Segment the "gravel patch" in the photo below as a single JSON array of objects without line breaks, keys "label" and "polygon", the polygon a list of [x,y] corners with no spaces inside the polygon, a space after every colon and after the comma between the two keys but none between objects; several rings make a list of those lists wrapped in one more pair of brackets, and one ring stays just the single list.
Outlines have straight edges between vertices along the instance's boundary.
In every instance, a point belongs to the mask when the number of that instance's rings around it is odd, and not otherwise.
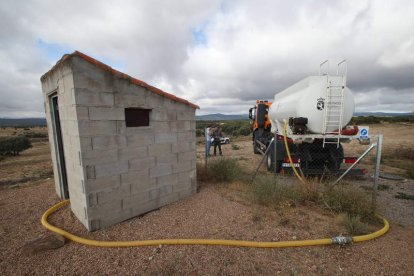
[{"label": "gravel patch", "polygon": [[[414,275],[414,270],[411,262],[414,255],[414,226],[409,219],[397,224],[392,223],[390,232],[378,239],[369,242],[347,246],[331,246],[273,249],[240,248],[220,246],[161,246],[126,248],[99,248],[68,242],[64,247],[27,256],[22,251],[22,247],[26,241],[37,237],[46,231],[40,224],[40,217],[47,208],[58,202],[52,181],[47,181],[37,185],[0,190],[0,274],[5,275],[93,275],[97,274],[106,275],[175,275],[204,274],[249,275],[253,274],[270,275],[280,274],[285,275]],[[315,205],[292,209],[286,216],[297,219],[282,226],[278,212],[270,212],[262,216],[260,220],[254,220],[255,213],[261,210],[224,197],[217,187],[205,185],[198,194],[145,215],[97,232],[88,233],[66,207],[51,217],[52,222],[72,232],[89,238],[103,240],[124,240],[170,238],[213,238],[270,241],[301,239],[324,238],[332,231],[331,225],[334,220],[330,214],[321,212]],[[388,197],[381,194],[391,191],[381,191],[379,200],[385,204]],[[404,189],[408,189],[411,182],[403,184]],[[408,202],[390,198],[394,202]],[[410,213],[402,213],[402,217],[408,217]]]}]

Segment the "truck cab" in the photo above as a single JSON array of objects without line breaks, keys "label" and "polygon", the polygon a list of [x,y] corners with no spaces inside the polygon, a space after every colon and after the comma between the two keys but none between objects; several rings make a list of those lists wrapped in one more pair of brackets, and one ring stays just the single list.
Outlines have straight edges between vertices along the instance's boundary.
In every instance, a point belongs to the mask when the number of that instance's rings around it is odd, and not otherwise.
[{"label": "truck cab", "polygon": [[255,106],[249,109],[249,117],[251,120],[252,137],[253,145],[253,149],[255,154],[263,153],[268,145],[272,136],[271,135],[271,124],[270,120],[268,116],[269,109],[272,104],[273,103],[266,100],[257,100]]}]

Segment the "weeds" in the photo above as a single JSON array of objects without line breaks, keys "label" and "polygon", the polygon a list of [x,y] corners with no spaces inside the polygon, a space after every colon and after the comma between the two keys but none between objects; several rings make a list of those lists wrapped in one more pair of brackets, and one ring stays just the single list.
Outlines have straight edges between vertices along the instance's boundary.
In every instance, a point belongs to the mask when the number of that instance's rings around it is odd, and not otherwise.
[{"label": "weeds", "polygon": [[297,193],[298,193],[299,197],[302,202],[318,202],[320,197],[319,188],[319,182],[316,178],[314,179],[309,179],[305,182],[307,183],[297,182],[294,188]]},{"label": "weeds", "polygon": [[276,208],[283,206],[291,206],[296,204],[300,199],[300,195],[292,187],[282,184],[276,179],[270,176],[258,176],[252,184],[249,190],[249,194],[253,202],[257,203],[257,204],[269,207]]},{"label": "weeds", "polygon": [[[379,184],[377,189],[379,190],[377,191],[384,191],[389,190],[392,188],[389,185],[385,184]],[[361,186],[359,187],[367,191],[372,191],[373,189],[373,187],[371,186]]]},{"label": "weeds", "polygon": [[388,162],[386,164],[390,165],[397,168],[402,169],[406,171],[405,175],[407,178],[414,179],[414,148],[406,147],[407,146],[402,146],[393,150],[389,153],[384,155],[383,156],[382,160],[387,160]]},{"label": "weeds", "polygon": [[397,192],[397,195],[395,195],[395,198],[409,200],[414,200],[414,195],[409,195],[402,192]]},{"label": "weeds", "polygon": [[227,158],[218,158],[220,159],[211,160],[208,164],[206,169],[205,165],[197,164],[197,179],[201,181],[224,182],[230,182],[235,180],[242,179],[244,175],[241,168],[235,159]]},{"label": "weeds", "polygon": [[408,172],[407,170],[406,176],[411,179],[414,179],[414,170],[409,170]]},{"label": "weeds", "polygon": [[343,186],[337,186],[323,193],[322,198],[323,202],[327,208],[335,212],[340,213],[346,213],[352,216],[359,216],[364,220],[369,220],[373,219],[373,215],[371,211],[371,202],[367,195],[360,190],[360,189]]},{"label": "weeds", "polygon": [[263,219],[263,213],[262,215],[263,211],[257,207],[253,209],[252,214],[252,221],[255,223],[261,223]]},{"label": "weeds", "polygon": [[400,159],[413,160],[414,158],[414,148],[408,147],[404,147],[404,146],[395,149],[392,155],[397,157]]},{"label": "weeds", "polygon": [[236,144],[232,144],[232,150],[240,150],[241,149],[240,146],[239,146]]},{"label": "weeds", "polygon": [[342,220],[341,222],[344,227],[345,225],[345,227],[350,235],[360,235],[369,233],[369,228],[367,224],[361,221],[361,217],[358,215],[353,215],[347,214],[342,216]]}]

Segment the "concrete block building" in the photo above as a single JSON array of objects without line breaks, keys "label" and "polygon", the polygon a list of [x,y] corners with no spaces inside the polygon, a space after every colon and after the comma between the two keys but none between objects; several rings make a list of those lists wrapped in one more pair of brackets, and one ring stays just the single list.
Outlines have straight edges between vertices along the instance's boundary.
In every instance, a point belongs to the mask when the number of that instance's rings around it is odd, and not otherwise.
[{"label": "concrete block building", "polygon": [[195,111],[198,106],[122,73],[80,52],[75,52],[65,56],[49,71],[41,78],[57,194],[62,198],[70,198],[72,211],[90,232],[125,220],[179,200],[196,192],[196,155],[195,132]]}]

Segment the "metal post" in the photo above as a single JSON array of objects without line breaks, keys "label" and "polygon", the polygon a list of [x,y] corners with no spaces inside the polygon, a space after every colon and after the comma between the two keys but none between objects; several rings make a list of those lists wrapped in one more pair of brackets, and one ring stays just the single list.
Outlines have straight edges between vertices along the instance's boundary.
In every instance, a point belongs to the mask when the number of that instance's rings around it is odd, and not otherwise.
[{"label": "metal post", "polygon": [[263,155],[263,156],[257,167],[255,172],[252,177],[251,182],[252,184],[254,180],[260,167],[263,162],[264,159],[266,158],[269,151],[271,147],[272,143],[274,143],[274,140],[273,137],[267,148],[264,154]]},{"label": "metal post", "polygon": [[380,134],[377,137],[377,144],[376,159],[376,163],[374,177],[374,182],[372,196],[372,211],[375,212],[376,206],[377,194],[379,179],[380,170],[381,156],[382,152],[383,136],[384,135]]},{"label": "metal post", "polygon": [[346,174],[362,160],[376,145],[377,144],[373,144],[355,161],[356,162],[352,164],[338,179],[331,185],[332,187],[338,183]]},{"label": "metal post", "polygon": [[208,141],[209,137],[208,131],[207,129],[209,128],[205,128],[205,168],[207,171],[207,164],[209,156],[209,149],[208,142],[212,143],[211,142],[211,141],[212,140]]},{"label": "metal post", "polygon": [[274,176],[276,176],[277,172],[277,132],[276,130],[274,137],[274,163],[275,161],[274,168]]}]

